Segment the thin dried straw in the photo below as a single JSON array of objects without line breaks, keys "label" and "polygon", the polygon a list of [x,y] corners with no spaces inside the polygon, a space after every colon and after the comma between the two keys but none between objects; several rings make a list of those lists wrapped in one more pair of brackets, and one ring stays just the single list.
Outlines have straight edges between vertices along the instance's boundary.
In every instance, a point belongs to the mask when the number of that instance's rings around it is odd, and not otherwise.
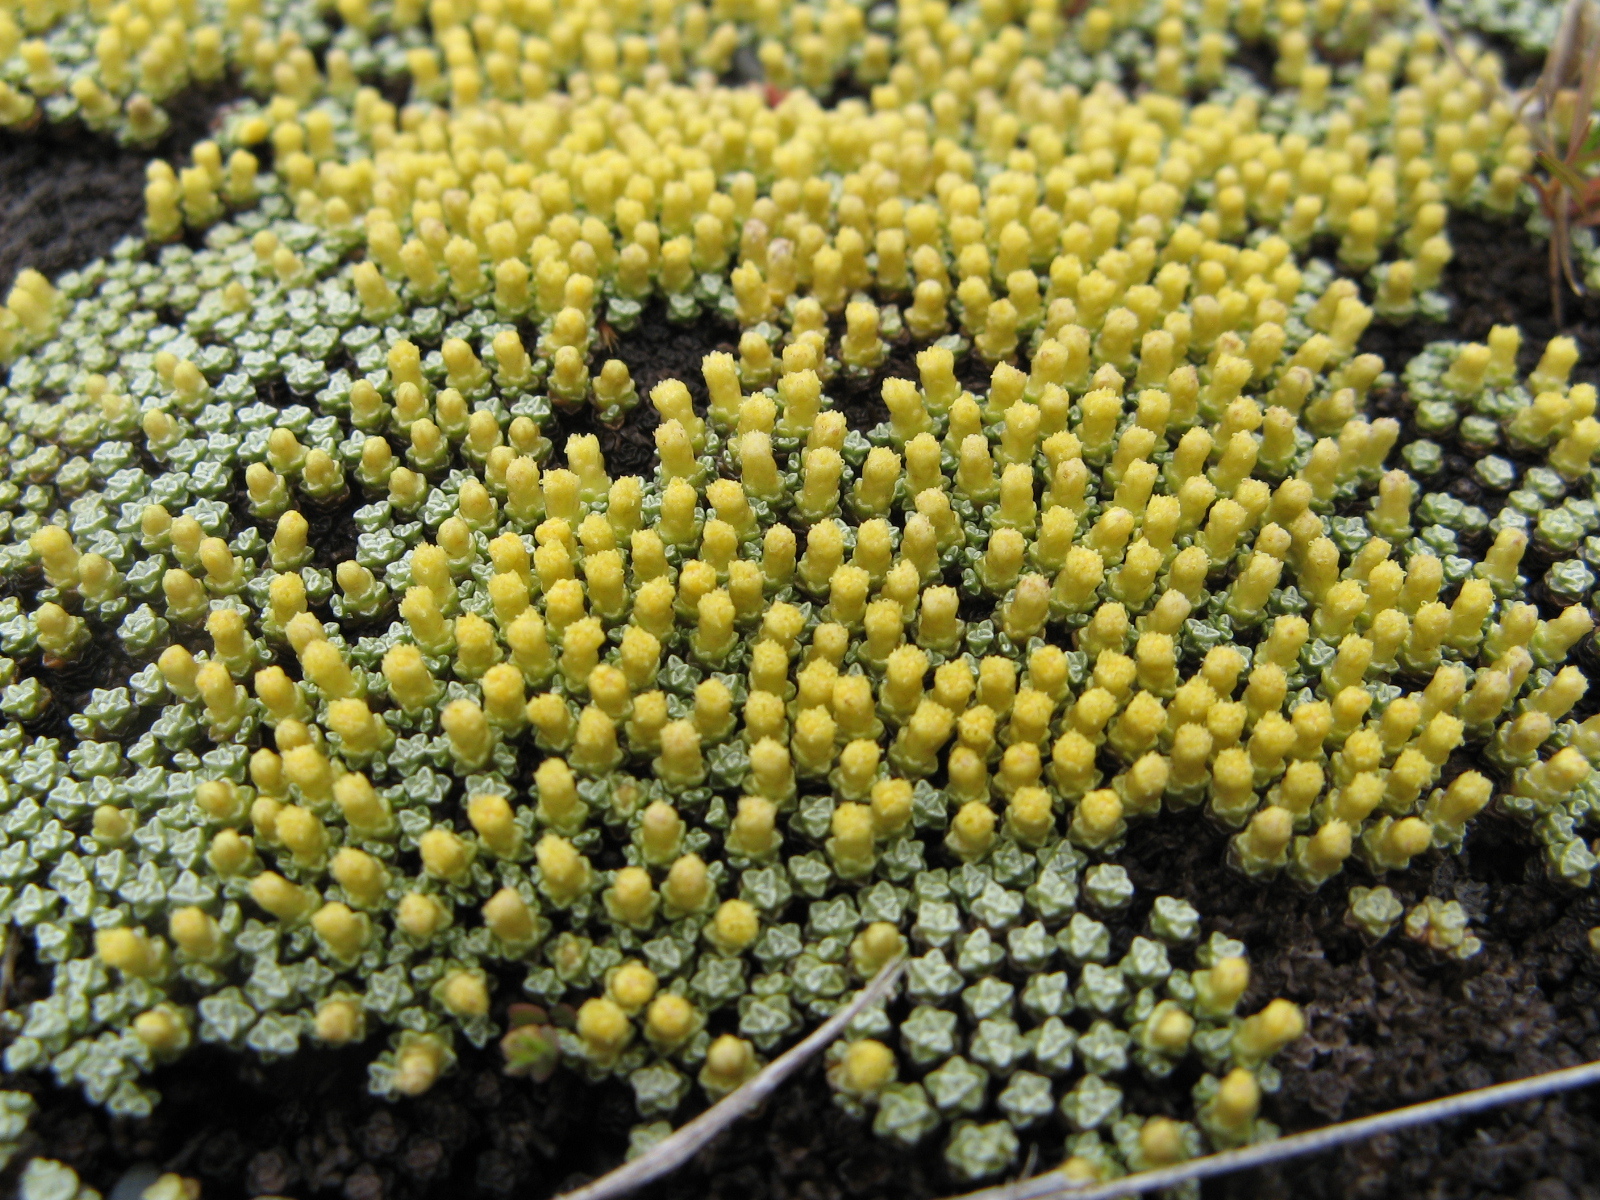
[{"label": "thin dried straw", "polygon": [[557,1200],[604,1200],[625,1195],[675,1170],[730,1126],[759,1105],[791,1075],[836,1038],[856,1015],[889,995],[905,966],[903,955],[883,967],[870,983],[815,1031],[729,1095],[646,1152],[591,1183],[563,1195]]},{"label": "thin dried straw", "polygon": [[1090,1186],[1077,1185],[1051,1173],[966,1194],[951,1200],[1114,1200],[1248,1168],[1264,1166],[1323,1151],[1374,1136],[1462,1116],[1600,1082],[1600,1061],[1461,1093],[1263,1143],[1256,1144]]},{"label": "thin dried straw", "polygon": [[[1093,1185],[1075,1184],[1052,1172],[950,1198],[954,1200],[1117,1200],[1237,1171],[1279,1163],[1373,1137],[1600,1083],[1600,1062],[1593,1062],[1442,1098]],[[889,994],[906,965],[903,957],[886,965],[872,982],[814,1032],[728,1096],[640,1156],[595,1181],[556,1199],[561,1200],[609,1200],[627,1195],[675,1170],[721,1133],[759,1105],[809,1059],[832,1042],[854,1017]]]}]

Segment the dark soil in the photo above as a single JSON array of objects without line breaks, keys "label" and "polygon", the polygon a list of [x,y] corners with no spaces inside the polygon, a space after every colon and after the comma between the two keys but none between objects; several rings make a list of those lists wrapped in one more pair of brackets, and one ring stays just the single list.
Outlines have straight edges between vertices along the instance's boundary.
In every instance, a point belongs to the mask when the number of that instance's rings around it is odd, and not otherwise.
[{"label": "dark soil", "polygon": [[1484,341],[1493,325],[1516,324],[1524,333],[1521,356],[1525,370],[1533,368],[1549,339],[1559,334],[1576,337],[1581,355],[1572,377],[1592,382],[1600,377],[1600,296],[1575,294],[1563,289],[1561,324],[1554,319],[1547,247],[1518,225],[1509,225],[1458,212],[1451,215],[1448,232],[1455,256],[1445,273],[1442,290],[1452,301],[1450,320],[1442,325],[1416,320],[1397,326],[1374,322],[1363,339],[1360,349],[1381,354],[1389,368],[1398,373],[1409,359],[1431,341]]},{"label": "dark soil", "polygon": [[[1408,904],[1428,895],[1460,901],[1485,948],[1467,964],[1449,963],[1395,934],[1373,947],[1343,923],[1347,886],[1365,881],[1354,871],[1312,897],[1281,884],[1262,888],[1223,868],[1224,835],[1194,814],[1137,826],[1122,856],[1141,892],[1133,910],[1107,920],[1125,946],[1156,894],[1181,894],[1206,914],[1206,925],[1247,942],[1255,972],[1246,1008],[1283,994],[1305,1006],[1310,1032],[1285,1054],[1283,1089],[1266,1103],[1270,1117],[1295,1131],[1600,1057],[1600,973],[1587,949],[1587,929],[1600,922],[1600,900],[1550,886],[1529,837],[1501,818],[1484,818],[1459,856],[1429,855],[1389,882]],[[502,1077],[496,1048],[464,1053],[459,1068],[423,1099],[390,1104],[365,1094],[365,1068],[377,1045],[337,1052],[309,1050],[274,1065],[203,1049],[157,1076],[165,1101],[148,1121],[117,1121],[37,1075],[4,1081],[35,1093],[41,1109],[23,1150],[65,1159],[106,1192],[131,1164],[147,1163],[202,1178],[208,1200],[271,1194],[358,1200],[554,1194],[619,1162],[633,1117],[631,1095],[618,1083],[592,1087],[566,1071],[541,1086]],[[1575,1093],[1356,1145],[1286,1166],[1210,1182],[1203,1194],[1216,1197],[1514,1197],[1537,1200],[1600,1195],[1600,1096]],[[837,1109],[815,1064],[757,1115],[648,1196],[919,1200],[959,1191],[935,1149],[898,1153]],[[80,131],[0,135],[0,290],[23,264],[54,272],[82,264],[140,225],[145,152],[119,150]],[[1521,231],[1458,216],[1450,228],[1457,255],[1445,279],[1455,306],[1449,326],[1373,327],[1363,344],[1397,368],[1428,340],[1482,338],[1493,323],[1521,323],[1530,365],[1553,332],[1544,250]],[[655,454],[649,388],[667,376],[683,379],[703,403],[702,355],[734,348],[734,333],[709,319],[677,328],[652,309],[637,329],[595,355],[627,362],[642,401],[621,430],[598,428],[589,412],[558,416],[549,432],[559,448],[569,434],[596,432],[614,473],[647,472]],[[872,378],[839,377],[830,388],[857,430],[883,418],[878,389],[886,373],[915,374],[913,355],[900,348]],[[1568,298],[1566,329],[1581,339],[1580,378],[1600,376],[1600,302]],[[214,100],[175,108],[179,126],[162,150],[194,140],[210,122]],[[1176,1111],[1186,1092],[1127,1080],[1140,1111]],[[48,973],[21,955],[10,1000],[20,1004],[48,989]],[[1057,1161],[1060,1130],[1042,1135],[1037,1163]],[[14,1183],[17,1166],[0,1178],[0,1195]]]},{"label": "dark soil", "polygon": [[665,306],[658,298],[648,305],[634,330],[623,333],[606,326],[591,353],[590,374],[596,377],[607,359],[618,358],[628,367],[639,401],[618,427],[608,427],[597,421],[593,407],[586,405],[574,411],[555,409],[551,428],[544,430],[558,452],[563,452],[569,435],[596,434],[609,471],[614,477],[630,474],[648,476],[653,473],[656,459],[655,432],[660,418],[649,399],[650,390],[665,379],[676,379],[686,384],[697,407],[703,410],[709,399],[702,371],[703,357],[716,351],[737,354],[738,330],[707,314],[691,323],[677,324],[667,320]]},{"label": "dark soil", "polygon": [[235,91],[220,89],[189,89],[164,104],[172,123],[163,138],[151,147],[124,148],[74,122],[60,125],[43,124],[25,132],[0,132],[0,298],[8,292],[18,271],[31,267],[50,277],[85,264],[106,253],[120,238],[143,232],[145,167],[150,160],[182,153],[208,133],[219,107],[237,97]]},{"label": "dark soil", "polygon": [[[1225,836],[1194,813],[1137,826],[1121,857],[1140,890],[1130,911],[1109,918],[1119,952],[1139,929],[1156,894],[1180,894],[1206,914],[1206,926],[1246,941],[1254,968],[1246,1010],[1282,994],[1305,1006],[1310,1032],[1283,1056],[1283,1090],[1267,1102],[1270,1116],[1292,1131],[1600,1058],[1600,977],[1587,950],[1587,929],[1600,920],[1600,901],[1548,885],[1527,837],[1499,817],[1483,819],[1460,856],[1433,854],[1388,882],[1408,905],[1429,894],[1462,902],[1485,949],[1465,965],[1446,960],[1393,934],[1374,947],[1344,923],[1345,888],[1362,880],[1354,871],[1312,897],[1281,884],[1258,887],[1223,868]],[[542,1086],[501,1076],[496,1048],[466,1053],[458,1070],[422,1099],[388,1104],[365,1094],[365,1066],[377,1045],[342,1052],[308,1051],[268,1066],[212,1050],[199,1051],[156,1077],[165,1100],[148,1122],[113,1122],[81,1099],[29,1076],[7,1082],[33,1091],[42,1103],[27,1148],[69,1161],[95,1186],[108,1190],[130,1164],[146,1162],[201,1178],[209,1200],[277,1193],[362,1200],[553,1194],[618,1162],[632,1121],[631,1098],[618,1083],[595,1087],[564,1071]],[[1218,1197],[1537,1197],[1544,1200],[1600,1194],[1600,1096],[1573,1094],[1364,1143],[1281,1168],[1212,1181],[1204,1194]],[[899,1153],[836,1108],[815,1065],[760,1113],[647,1195],[667,1200],[928,1198],[959,1191],[935,1150]],[[1181,1113],[1190,1079],[1150,1087],[1132,1077],[1124,1082],[1140,1111]],[[47,977],[23,963],[16,998],[24,1000],[44,989]],[[1061,1130],[1042,1135],[1038,1162],[1060,1155]]]},{"label": "dark soil", "polygon": [[[1249,948],[1254,971],[1245,1009],[1282,994],[1304,1006],[1310,1031],[1283,1055],[1284,1087],[1272,1103],[1273,1117],[1291,1129],[1308,1128],[1600,1058],[1600,1016],[1594,1004],[1600,979],[1587,948],[1587,929],[1600,918],[1596,899],[1554,889],[1522,831],[1497,817],[1479,821],[1460,856],[1434,854],[1388,883],[1408,906],[1428,895],[1457,900],[1465,907],[1485,948],[1465,965],[1449,962],[1393,932],[1375,947],[1343,923],[1347,887],[1364,881],[1349,873],[1310,898],[1278,886],[1260,889],[1218,869],[1221,837],[1202,822],[1165,819],[1143,831],[1122,856],[1141,888],[1176,890]],[[1600,1131],[1600,1096],[1575,1094],[1371,1141],[1278,1170],[1243,1174],[1213,1185],[1213,1194],[1239,1197],[1290,1193],[1322,1197],[1590,1196],[1600,1169],[1594,1138]]]}]

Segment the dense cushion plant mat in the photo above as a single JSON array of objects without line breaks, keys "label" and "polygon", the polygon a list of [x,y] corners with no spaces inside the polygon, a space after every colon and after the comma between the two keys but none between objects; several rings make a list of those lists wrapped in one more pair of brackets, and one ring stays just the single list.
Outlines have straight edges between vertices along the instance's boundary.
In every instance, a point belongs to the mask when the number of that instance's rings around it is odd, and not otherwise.
[{"label": "dense cushion plant mat", "polygon": [[[819,1022],[896,955],[910,956],[901,998],[857,1017],[825,1066],[835,1103],[888,1142],[928,1148],[955,1184],[1006,1174],[1045,1143],[1073,1178],[1101,1179],[1276,1135],[1268,1112],[1307,1025],[1299,1005],[1251,989],[1251,951],[1147,861],[1167,825],[1266,905],[1321,893],[1368,943],[1409,938],[1446,963],[1482,953],[1468,908],[1402,881],[1411,865],[1460,855],[1485,820],[1512,827],[1551,886],[1588,889],[1599,733],[1578,661],[1592,629],[1600,422],[1571,337],[1534,343],[1510,323],[1391,362],[1361,348],[1371,329],[1445,319],[1451,212],[1549,228],[1526,180],[1577,118],[1556,92],[1519,105],[1497,55],[1394,2],[893,5],[416,3],[145,3],[0,11],[0,122],[74,122],[136,144],[162,136],[173,101],[229,77],[248,91],[183,158],[148,163],[143,235],[56,279],[24,270],[0,310],[0,911],[49,991],[7,1015],[6,1069],[47,1072],[119,1117],[151,1113],[156,1069],[209,1046],[269,1061],[360,1045],[375,1095],[423,1096],[494,1040],[525,1089],[626,1086],[642,1148]],[[1594,248],[1557,210],[1557,248],[1581,277]],[[677,343],[676,374],[650,369],[636,347]]]}]

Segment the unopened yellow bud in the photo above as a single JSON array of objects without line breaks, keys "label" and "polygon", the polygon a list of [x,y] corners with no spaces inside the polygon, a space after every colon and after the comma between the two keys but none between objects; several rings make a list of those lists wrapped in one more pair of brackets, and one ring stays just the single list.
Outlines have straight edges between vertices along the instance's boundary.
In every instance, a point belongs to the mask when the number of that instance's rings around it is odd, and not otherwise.
[{"label": "unopened yellow bud", "polygon": [[741,953],[753,944],[760,931],[759,915],[753,906],[741,899],[730,899],[720,905],[705,928],[705,937],[722,953],[732,955]]},{"label": "unopened yellow bud", "polygon": [[584,1050],[598,1061],[608,1061],[619,1053],[634,1035],[634,1027],[630,1026],[627,1016],[613,999],[595,996],[578,1007],[578,1036],[584,1044]]},{"label": "unopened yellow bud", "polygon": [[714,900],[715,892],[703,861],[698,855],[688,854],[680,857],[673,862],[661,890],[666,913],[669,917],[704,911]]},{"label": "unopened yellow bud", "polygon": [[420,892],[411,892],[402,898],[395,911],[396,927],[414,940],[427,942],[444,930],[450,923],[450,913],[436,897]]},{"label": "unopened yellow bud", "polygon": [[522,947],[530,944],[539,936],[539,925],[533,909],[516,889],[508,886],[495,893],[482,909],[484,924],[499,941],[510,947]]},{"label": "unopened yellow bud", "polygon": [[502,795],[479,795],[471,797],[468,803],[468,820],[489,852],[500,858],[514,858],[522,848],[523,835],[515,820],[510,804]]},{"label": "unopened yellow bud", "polygon": [[225,876],[236,876],[243,872],[252,862],[254,853],[252,842],[234,830],[226,829],[215,835],[208,850],[207,861],[218,874]]},{"label": "unopened yellow bud", "polygon": [[705,1064],[699,1075],[700,1084],[712,1097],[719,1097],[737,1088],[759,1070],[759,1064],[749,1042],[726,1033],[714,1041],[707,1050]]},{"label": "unopened yellow bud", "polygon": [[1163,1001],[1155,1007],[1140,1033],[1140,1040],[1155,1052],[1170,1057],[1180,1057],[1187,1049],[1195,1027],[1195,1019],[1173,1001]]},{"label": "unopened yellow bud", "polygon": [[169,1005],[164,1004],[139,1014],[134,1020],[132,1027],[135,1036],[159,1059],[168,1059],[182,1051],[189,1043],[190,1033],[181,1011]]},{"label": "unopened yellow bud", "polygon": [[655,973],[641,963],[631,960],[625,962],[611,973],[606,984],[606,996],[630,1017],[636,1015],[648,1005],[657,994],[659,983]]},{"label": "unopened yellow bud", "polygon": [[97,931],[94,939],[96,956],[107,965],[132,978],[145,979],[158,978],[167,968],[167,951],[165,943],[160,938],[153,938],[142,930],[123,927]]},{"label": "unopened yellow bud", "polygon": [[438,1038],[424,1035],[403,1046],[396,1056],[394,1087],[399,1094],[410,1096],[421,1095],[431,1088],[447,1064],[447,1050]]},{"label": "unopened yellow bud", "polygon": [[369,919],[339,902],[324,904],[311,918],[311,925],[321,942],[336,959],[349,962],[359,957],[370,933]]},{"label": "unopened yellow bud", "polygon": [[357,998],[346,995],[336,995],[319,1002],[313,1023],[313,1032],[318,1041],[336,1047],[360,1041],[365,1034],[365,1016],[363,1007]]},{"label": "unopened yellow bud", "polygon": [[829,1072],[830,1082],[841,1092],[858,1099],[876,1096],[895,1079],[896,1064],[893,1052],[880,1042],[869,1038],[848,1044]]},{"label": "unopened yellow bud", "polygon": [[1277,999],[1270,1002],[1262,1011],[1240,1023],[1234,1035],[1232,1046],[1235,1055],[1246,1062],[1258,1062],[1270,1057],[1304,1032],[1305,1028],[1304,1016],[1298,1007],[1286,999]]},{"label": "unopened yellow bud", "polygon": [[223,934],[220,926],[214,918],[198,907],[188,906],[174,910],[169,919],[169,933],[181,952],[191,960],[205,962],[216,959],[224,950]]},{"label": "unopened yellow bud", "polygon": [[552,901],[560,905],[570,904],[591,889],[592,871],[589,861],[565,839],[553,833],[547,833],[540,840],[535,849],[536,859],[541,872],[543,888]]},{"label": "unopened yellow bud", "polygon": [[298,921],[309,915],[317,902],[317,896],[308,889],[295,885],[274,872],[264,872],[250,883],[250,897],[263,909],[286,924]]}]

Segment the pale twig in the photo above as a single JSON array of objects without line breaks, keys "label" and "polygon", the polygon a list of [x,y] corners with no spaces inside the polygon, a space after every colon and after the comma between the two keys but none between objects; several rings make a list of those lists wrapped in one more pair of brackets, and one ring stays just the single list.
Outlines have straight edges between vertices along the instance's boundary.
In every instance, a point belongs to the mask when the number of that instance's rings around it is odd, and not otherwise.
[{"label": "pale twig", "polygon": [[888,996],[904,968],[903,956],[886,965],[871,982],[820,1027],[733,1092],[643,1154],[589,1184],[561,1196],[557,1200],[610,1200],[630,1193],[679,1167],[707,1144],[769,1097],[786,1079],[834,1040],[856,1015]]},{"label": "pale twig", "polygon": [[1379,1135],[1462,1116],[1600,1082],[1600,1061],[1449,1096],[1275,1140],[1220,1153],[1094,1185],[1077,1184],[1051,1173],[966,1194],[951,1200],[1115,1200],[1245,1169],[1274,1164]]}]

